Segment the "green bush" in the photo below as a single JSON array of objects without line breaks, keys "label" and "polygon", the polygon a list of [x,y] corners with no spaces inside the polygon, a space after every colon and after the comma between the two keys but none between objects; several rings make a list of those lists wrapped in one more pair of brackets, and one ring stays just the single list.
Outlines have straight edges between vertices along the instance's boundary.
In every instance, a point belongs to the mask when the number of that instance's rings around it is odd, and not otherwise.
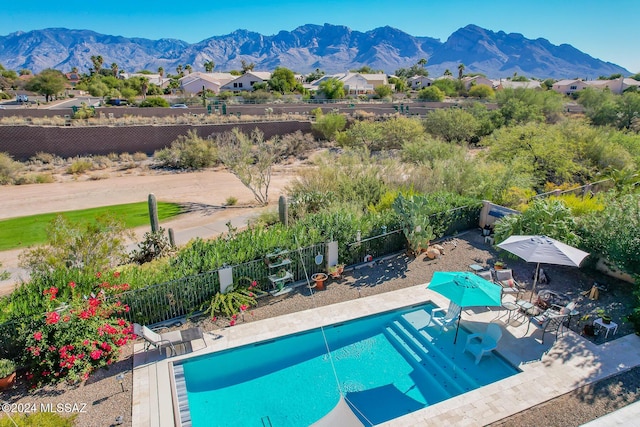
[{"label": "green bush", "polygon": [[191,130],[185,135],[178,136],[178,139],[171,143],[171,147],[159,150],[154,153],[154,160],[164,167],[179,169],[200,169],[212,166],[218,163],[217,144],[212,140],[201,138],[195,130]]},{"label": "green bush", "polygon": [[76,425],[75,421],[78,415],[76,414],[66,417],[54,412],[34,412],[36,413],[20,414],[11,415],[11,419],[7,417],[0,419],[0,427],[15,427],[16,425],[20,427],[72,427]]},{"label": "green bush", "polygon": [[331,113],[326,115],[316,116],[316,122],[312,125],[312,129],[320,134],[324,139],[329,140],[333,140],[338,132],[344,129],[346,125],[346,118],[340,114]]},{"label": "green bush", "polygon": [[421,89],[418,93],[418,99],[423,101],[427,101],[438,102],[443,101],[445,97],[445,92],[438,88],[439,87],[431,86]]},{"label": "green bush", "polygon": [[139,107],[169,107],[169,102],[165,99],[161,97],[148,97],[141,102],[140,101]]},{"label": "green bush", "polygon": [[90,159],[80,158],[82,159],[77,159],[72,162],[67,168],[67,173],[75,175],[82,174],[93,169],[93,163]]},{"label": "green bush", "polygon": [[225,204],[225,205],[229,206],[233,206],[237,204],[238,200],[237,198],[233,196],[230,196],[226,199]]}]

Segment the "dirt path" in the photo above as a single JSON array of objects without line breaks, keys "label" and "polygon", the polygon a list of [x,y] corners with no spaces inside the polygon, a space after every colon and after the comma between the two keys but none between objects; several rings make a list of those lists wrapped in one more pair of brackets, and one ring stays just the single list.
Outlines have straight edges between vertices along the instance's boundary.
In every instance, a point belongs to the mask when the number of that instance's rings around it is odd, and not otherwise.
[{"label": "dirt path", "polygon": [[[0,186],[0,198],[3,202],[0,208],[0,219],[51,212],[58,212],[127,203],[146,201],[150,192],[154,193],[159,201],[183,203],[190,206],[192,211],[163,223],[164,228],[173,228],[177,236],[177,244],[183,244],[197,235],[205,238],[214,236],[224,231],[224,224],[230,220],[238,227],[237,221],[245,224],[249,217],[258,213],[262,208],[252,206],[255,202],[253,195],[233,174],[222,170],[210,170],[199,172],[153,175],[118,176],[101,180],[13,186]],[[11,279],[0,282],[0,295],[10,292],[16,282],[25,277],[24,272],[18,268],[18,257],[23,249],[0,252],[0,262],[3,270],[9,271],[12,275]],[[285,169],[273,171],[269,193],[270,205],[274,206],[287,185],[296,177],[295,172]],[[238,207],[222,208],[230,195],[238,199]],[[150,228],[146,226],[135,230],[138,238]]]}]

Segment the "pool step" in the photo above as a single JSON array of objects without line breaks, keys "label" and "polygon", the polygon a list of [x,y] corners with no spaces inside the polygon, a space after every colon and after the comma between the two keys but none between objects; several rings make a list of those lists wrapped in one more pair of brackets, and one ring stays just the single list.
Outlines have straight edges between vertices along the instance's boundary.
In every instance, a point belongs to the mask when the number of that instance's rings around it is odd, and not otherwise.
[{"label": "pool step", "polygon": [[455,370],[452,361],[438,354],[437,350],[431,343],[426,343],[418,337],[418,335],[406,328],[400,321],[397,320],[392,323],[391,327],[401,336],[404,343],[411,347],[412,351],[419,355],[419,359],[418,364],[424,369],[426,374],[433,379],[447,392],[449,396],[461,394],[471,389],[469,380],[466,376],[462,375],[460,369]]},{"label": "pool step", "polygon": [[426,354],[437,366],[440,372],[453,379],[453,384],[455,384],[464,392],[472,390],[480,386],[479,382],[475,379],[463,368],[459,368],[457,361],[465,360],[466,364],[472,360],[468,355],[464,355],[465,337],[461,334],[458,338],[458,343],[450,348],[453,352],[453,356],[437,347],[433,342],[433,338],[425,329],[417,330],[405,318],[401,316],[398,321],[407,329],[406,333],[410,335],[419,342],[421,346],[427,350]]},{"label": "pool step", "polygon": [[[412,366],[416,369],[424,374],[428,379],[433,379],[433,377],[429,371],[424,367],[425,360],[417,353],[413,350],[411,345],[404,340],[406,339],[391,326],[385,327],[385,334],[389,339],[392,344],[400,353],[405,355]],[[439,381],[433,381],[433,388],[437,390],[435,402],[427,402],[431,404],[447,399],[452,395],[451,391],[446,389]]]}]

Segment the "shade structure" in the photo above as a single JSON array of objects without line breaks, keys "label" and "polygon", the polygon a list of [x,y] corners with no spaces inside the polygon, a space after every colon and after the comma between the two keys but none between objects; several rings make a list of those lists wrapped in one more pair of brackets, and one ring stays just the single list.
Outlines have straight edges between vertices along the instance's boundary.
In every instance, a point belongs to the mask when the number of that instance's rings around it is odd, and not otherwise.
[{"label": "shade structure", "polygon": [[[502,288],[498,285],[470,272],[435,272],[427,289],[429,289],[442,295],[462,308],[478,306],[488,306],[490,307],[501,306],[501,296]],[[454,344],[457,339],[461,314],[458,317]]]},{"label": "shade structure", "polygon": [[528,262],[533,262],[537,263],[530,301],[535,291],[539,273],[539,268],[541,263],[579,267],[582,262],[589,254],[588,253],[546,236],[540,235],[513,235],[497,245],[498,247],[507,251],[519,257]]}]

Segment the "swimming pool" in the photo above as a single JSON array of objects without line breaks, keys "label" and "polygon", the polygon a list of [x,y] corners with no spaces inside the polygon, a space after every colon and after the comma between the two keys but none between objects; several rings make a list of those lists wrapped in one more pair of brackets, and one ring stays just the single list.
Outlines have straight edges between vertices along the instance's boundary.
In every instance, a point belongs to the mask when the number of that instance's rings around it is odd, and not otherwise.
[{"label": "swimming pool", "polygon": [[332,357],[327,356],[327,347],[321,330],[317,329],[233,349],[176,362],[173,366],[183,425],[204,426],[264,426],[303,426],[311,424],[330,412],[339,400],[340,389],[365,425],[382,423],[520,372],[498,356],[487,357],[477,366],[471,355],[463,352],[467,331],[461,328],[457,344],[453,345],[453,331],[440,333],[434,325],[428,326],[429,312],[433,305],[426,304],[379,314],[325,327],[324,331]]}]

